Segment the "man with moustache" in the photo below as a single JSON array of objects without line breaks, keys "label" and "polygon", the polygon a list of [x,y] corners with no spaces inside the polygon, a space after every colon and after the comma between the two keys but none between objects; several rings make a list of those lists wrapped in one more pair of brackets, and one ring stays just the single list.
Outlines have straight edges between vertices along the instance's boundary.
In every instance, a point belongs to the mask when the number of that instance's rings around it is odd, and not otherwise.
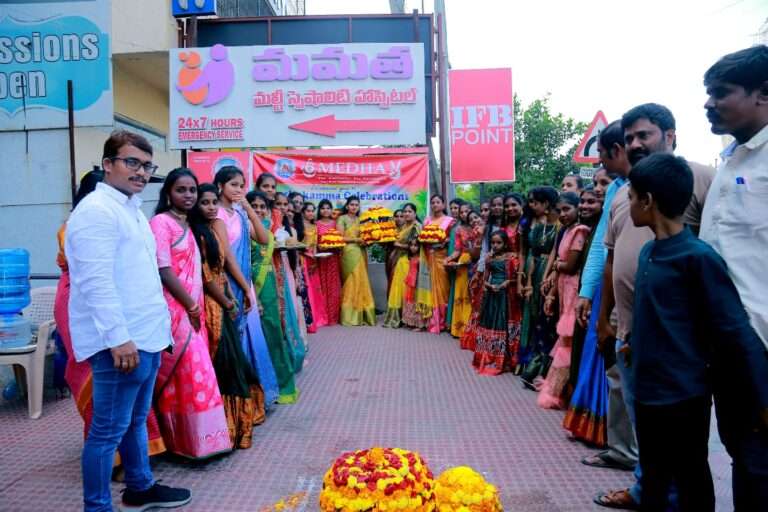
[{"label": "man with moustache", "polygon": [[[701,238],[713,247],[725,261],[753,327],[768,347],[768,275],[764,263],[768,250],[768,217],[765,212],[768,201],[768,45],[759,45],[724,56],[705,72],[704,81],[708,98],[704,106],[713,134],[731,134],[735,140],[722,152],[722,162],[709,193],[702,217]],[[768,509],[768,411],[761,409],[743,374],[735,376],[727,371],[733,359],[728,355],[718,354],[715,372],[715,404],[720,436],[733,461],[732,481],[734,505],[737,512]]]},{"label": "man with moustache", "polygon": [[155,240],[146,218],[140,209],[141,201],[138,196],[158,167],[152,163],[152,147],[142,135],[120,130],[113,132],[104,144],[102,164],[105,174],[103,182],[75,208],[67,223],[65,249],[71,281],[69,317],[73,349],[76,361],[88,361],[92,368],[93,417],[81,456],[85,512],[113,510],[110,483],[115,451],[119,449],[125,473],[126,489],[123,493],[121,510],[145,510],[152,507],[165,508],[181,506],[191,501],[191,491],[163,486],[154,481],[149,463],[146,423],[162,351],[172,344],[170,318],[164,297],[157,264]]},{"label": "man with moustache", "polygon": [[[640,251],[647,242],[654,239],[654,233],[647,227],[635,227],[629,214],[628,183],[617,192],[611,207],[604,242],[608,252],[604,287],[613,291],[604,294],[598,326],[599,338],[603,344],[614,337],[617,362],[616,366],[620,373],[626,407],[633,425],[635,424],[633,374],[630,370],[630,345],[635,279]],[[634,165],[647,156],[656,153],[673,153],[676,146],[676,126],[674,117],[667,107],[653,103],[636,106],[624,114],[621,121],[624,134],[625,149],[630,164]],[[693,195],[684,215],[684,221],[694,232],[698,233],[706,197],[714,175],[714,168],[688,161],[694,177],[694,188]],[[631,510],[641,508],[642,470],[639,464],[635,467],[636,484],[631,488],[609,492],[595,497],[595,502],[600,505]],[[615,333],[609,323],[609,317],[615,308],[617,325]],[[669,503],[676,501],[672,495]]]},{"label": "man with moustache", "polygon": [[[638,459],[637,444],[624,400],[620,371],[615,364],[616,358],[612,344],[609,348],[599,347],[604,356],[606,375],[608,386],[608,403],[606,427],[607,439],[606,449],[596,454],[582,459],[582,463],[589,466],[633,471]],[[603,244],[604,233],[610,219],[611,204],[615,199],[616,193],[626,182],[631,167],[629,163],[624,145],[624,133],[619,119],[607,125],[600,133],[598,139],[598,147],[601,163],[607,172],[617,176],[606,192],[601,221],[604,225],[603,230],[595,235],[588,257],[594,259],[597,255],[593,252],[606,253]],[[603,343],[609,336],[615,338],[615,331],[608,320],[611,315],[614,303],[612,286],[610,278],[611,260],[606,258],[604,265],[591,268],[598,285],[602,281],[602,298],[600,304],[610,306],[602,306],[600,311],[607,311],[606,327],[612,330],[603,337]],[[588,281],[582,277],[582,295],[589,294]],[[591,299],[588,308],[591,310]]]}]

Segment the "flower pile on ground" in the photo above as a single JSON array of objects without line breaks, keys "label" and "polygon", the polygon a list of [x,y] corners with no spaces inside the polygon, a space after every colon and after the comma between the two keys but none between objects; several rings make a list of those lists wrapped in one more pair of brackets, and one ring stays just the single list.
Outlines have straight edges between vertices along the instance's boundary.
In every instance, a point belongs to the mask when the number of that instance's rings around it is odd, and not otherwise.
[{"label": "flower pile on ground", "polygon": [[461,466],[447,469],[435,481],[435,496],[438,512],[499,512],[503,510],[496,487],[486,482],[482,475],[467,466]]},{"label": "flower pile on ground", "polygon": [[361,215],[360,220],[361,221],[360,234],[364,242],[369,243],[381,243],[394,242],[397,237],[397,232],[392,211],[384,207],[376,206],[369,209]]},{"label": "flower pile on ground", "polygon": [[375,447],[369,449],[346,453],[337,458],[324,477],[319,503],[321,512],[390,511],[430,512],[435,510],[433,475],[419,454],[398,448],[387,448]]},{"label": "flower pile on ground", "polygon": [[337,230],[332,228],[328,231],[320,236],[318,242],[318,248],[322,250],[343,248],[345,244],[342,234]]},{"label": "flower pile on ground", "polygon": [[423,243],[434,244],[438,244],[443,243],[447,239],[447,235],[445,231],[437,225],[433,224],[428,224],[430,225],[425,226],[419,234],[419,242]]}]

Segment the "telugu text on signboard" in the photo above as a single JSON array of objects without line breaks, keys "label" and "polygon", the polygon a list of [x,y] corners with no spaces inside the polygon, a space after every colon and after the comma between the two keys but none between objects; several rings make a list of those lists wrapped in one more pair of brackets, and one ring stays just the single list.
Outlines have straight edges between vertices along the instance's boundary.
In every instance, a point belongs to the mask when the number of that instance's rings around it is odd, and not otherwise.
[{"label": "telugu text on signboard", "polygon": [[244,46],[230,47],[218,44],[209,48],[175,49],[170,54],[170,147],[175,148],[205,148],[227,146],[254,147],[283,146],[384,145],[425,144],[424,57],[421,43],[400,44],[361,43],[338,45]]}]

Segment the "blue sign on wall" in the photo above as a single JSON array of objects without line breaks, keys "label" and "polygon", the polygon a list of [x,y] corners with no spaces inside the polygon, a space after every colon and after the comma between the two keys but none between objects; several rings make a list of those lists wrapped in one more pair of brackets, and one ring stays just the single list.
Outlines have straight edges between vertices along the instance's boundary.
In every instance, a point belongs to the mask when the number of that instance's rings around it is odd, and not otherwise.
[{"label": "blue sign on wall", "polygon": [[172,0],[172,15],[175,17],[181,17],[207,15],[216,15],[216,0]]}]

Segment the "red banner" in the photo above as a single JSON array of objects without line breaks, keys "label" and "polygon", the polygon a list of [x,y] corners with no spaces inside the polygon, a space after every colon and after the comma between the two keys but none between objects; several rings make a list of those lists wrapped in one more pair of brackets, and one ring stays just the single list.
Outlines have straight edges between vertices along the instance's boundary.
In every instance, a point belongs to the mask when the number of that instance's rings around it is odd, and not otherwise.
[{"label": "red banner", "polygon": [[510,69],[480,69],[476,70],[451,70],[449,78],[451,157],[451,179],[452,183],[509,182],[515,180],[512,78]]},{"label": "red banner", "polygon": [[349,196],[356,195],[361,199],[363,209],[376,205],[396,210],[409,201],[415,203],[419,214],[425,215],[428,197],[428,158],[424,150],[414,149],[397,151],[385,150],[333,150],[309,150],[253,153],[253,179],[263,172],[269,172],[277,177],[279,191],[296,191],[302,193],[307,201],[317,203],[323,199],[329,199],[335,207],[341,207]]}]

